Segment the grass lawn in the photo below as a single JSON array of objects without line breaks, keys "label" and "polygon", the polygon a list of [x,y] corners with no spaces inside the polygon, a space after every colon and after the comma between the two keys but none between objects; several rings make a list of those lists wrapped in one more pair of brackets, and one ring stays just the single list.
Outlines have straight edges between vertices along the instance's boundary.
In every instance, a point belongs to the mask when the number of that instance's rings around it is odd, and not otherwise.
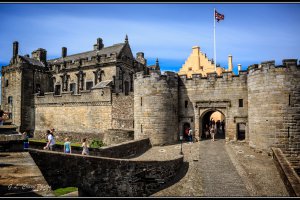
[{"label": "grass lawn", "polygon": [[60,196],[71,192],[78,191],[78,188],[76,187],[68,187],[64,188],[59,188],[55,190],[54,191],[55,196]]}]

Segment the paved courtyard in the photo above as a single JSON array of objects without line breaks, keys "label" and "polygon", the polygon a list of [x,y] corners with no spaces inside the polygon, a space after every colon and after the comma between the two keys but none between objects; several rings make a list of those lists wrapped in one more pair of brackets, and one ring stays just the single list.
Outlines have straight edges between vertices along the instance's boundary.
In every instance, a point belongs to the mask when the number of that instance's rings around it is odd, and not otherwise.
[{"label": "paved courtyard", "polygon": [[[222,139],[214,141],[206,140],[191,144],[185,143],[183,145],[184,160],[188,163],[187,171],[179,181],[172,185],[152,195],[153,196],[199,196],[224,197],[233,196],[237,197],[256,196],[265,196],[272,197],[289,196],[273,161],[271,156],[255,152],[245,143],[240,142],[226,143]],[[140,160],[165,159],[169,157],[176,157],[180,152],[180,144],[164,146],[154,147],[141,156],[135,159]]]}]

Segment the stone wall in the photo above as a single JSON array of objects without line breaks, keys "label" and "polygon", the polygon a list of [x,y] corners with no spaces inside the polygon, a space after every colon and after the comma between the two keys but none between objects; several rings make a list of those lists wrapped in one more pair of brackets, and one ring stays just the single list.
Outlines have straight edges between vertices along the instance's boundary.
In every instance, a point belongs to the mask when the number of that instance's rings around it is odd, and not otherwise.
[{"label": "stone wall", "polygon": [[296,66],[297,60],[292,60],[292,62],[285,62],[285,59],[282,66],[274,66],[274,61],[263,62],[260,66],[254,65],[249,67],[248,83],[249,115],[249,141],[250,146],[261,150],[270,152],[272,146],[281,148],[283,152],[287,154],[291,159],[296,158],[296,163],[299,164],[299,160],[300,144],[300,119],[299,115],[300,109],[300,92],[300,70],[299,66]]},{"label": "stone wall", "polygon": [[[144,139],[131,141],[121,142],[118,144],[96,148],[89,148],[90,155],[93,156],[109,157],[114,158],[130,158],[138,156],[146,151],[151,148],[151,144],[149,138]],[[29,143],[29,147],[33,149],[37,149],[42,150],[43,148],[46,144],[46,142],[40,142],[30,141]],[[81,154],[82,152],[82,147],[76,147],[72,146],[72,154]],[[59,152],[64,152],[64,147],[65,146],[56,144],[55,147],[54,151]]]},{"label": "stone wall", "polygon": [[132,196],[148,196],[156,192],[166,184],[173,180],[178,173],[183,163],[183,157],[179,156],[171,160],[161,161],[134,161],[126,159],[115,159],[100,157],[78,155],[30,149],[30,154],[39,168],[52,189],[71,186],[78,187],[79,196],[85,196],[102,197],[109,196],[113,197]]},{"label": "stone wall", "polygon": [[173,73],[166,75],[159,76],[159,75],[155,73],[151,73],[152,76],[144,77],[142,73],[139,73],[134,81],[134,86],[135,90],[134,97],[134,125],[135,139],[149,137],[152,145],[170,144],[176,142],[178,138],[178,77]]},{"label": "stone wall", "polygon": [[[240,71],[240,75],[235,75],[231,72],[223,72],[222,76],[219,76],[215,73],[208,73],[206,78],[199,75],[193,75],[193,78],[187,80],[186,76],[180,76],[179,95],[179,100],[178,104],[179,108],[179,127],[181,134],[183,131],[183,126],[185,123],[189,123],[191,127],[195,132],[195,137],[201,137],[202,131],[202,119],[205,114],[210,111],[219,111],[225,116],[226,140],[237,140],[237,122],[243,122],[247,123],[248,111],[247,77],[247,72]],[[243,99],[243,107],[239,107],[239,99]]]},{"label": "stone wall", "polygon": [[45,93],[45,96],[35,96],[35,133],[37,137],[41,134],[44,135],[47,129],[54,128],[56,129],[57,133],[72,136],[78,137],[81,134],[87,134],[95,135],[102,139],[103,139],[103,135],[106,130],[111,129],[111,93],[109,88],[102,89],[95,89],[81,93],[82,94],[73,95],[69,92],[63,93],[59,96],[55,95],[52,93]]},{"label": "stone wall", "polygon": [[133,99],[134,97],[133,92],[131,92],[127,95],[123,94],[125,93],[119,93],[117,96],[114,92],[112,95],[112,128],[115,129],[129,130],[133,131],[134,123],[133,109],[134,109],[133,103]]}]

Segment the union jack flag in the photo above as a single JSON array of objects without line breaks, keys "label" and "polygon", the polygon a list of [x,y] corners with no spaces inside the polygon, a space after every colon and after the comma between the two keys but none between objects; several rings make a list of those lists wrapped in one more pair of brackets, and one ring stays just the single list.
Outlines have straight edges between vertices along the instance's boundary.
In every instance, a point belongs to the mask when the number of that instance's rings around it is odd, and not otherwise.
[{"label": "union jack flag", "polygon": [[219,13],[215,10],[215,18],[217,21],[218,23],[219,21],[220,20],[224,20],[224,15]]}]

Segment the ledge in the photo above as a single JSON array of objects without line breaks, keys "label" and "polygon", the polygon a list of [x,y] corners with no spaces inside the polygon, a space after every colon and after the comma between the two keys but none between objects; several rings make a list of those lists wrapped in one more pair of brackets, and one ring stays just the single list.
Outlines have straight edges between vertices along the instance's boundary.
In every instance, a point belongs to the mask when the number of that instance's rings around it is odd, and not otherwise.
[{"label": "ledge", "polygon": [[273,152],[273,159],[278,170],[283,181],[290,196],[300,196],[300,179],[296,172],[295,171],[291,166],[286,158],[282,152],[281,149],[272,147],[274,148],[271,148]]}]

